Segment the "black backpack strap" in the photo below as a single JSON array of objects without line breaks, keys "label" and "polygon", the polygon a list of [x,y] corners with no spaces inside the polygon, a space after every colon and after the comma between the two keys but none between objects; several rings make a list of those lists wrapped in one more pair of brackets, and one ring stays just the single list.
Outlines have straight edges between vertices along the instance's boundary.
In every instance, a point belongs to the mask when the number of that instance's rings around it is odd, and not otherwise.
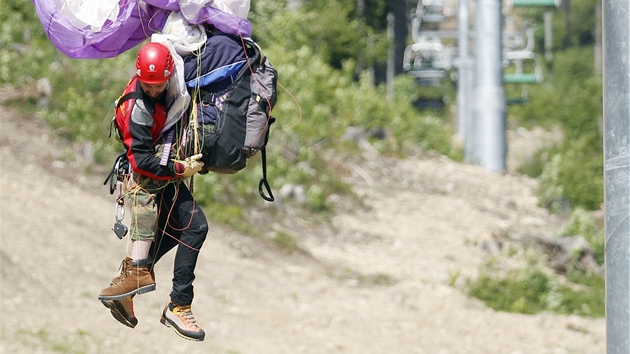
[{"label": "black backpack strap", "polygon": [[[275,117],[270,117],[269,126],[265,135],[265,143],[261,150],[261,155],[263,176],[259,183],[259,193],[261,197],[265,200],[272,203],[275,199],[274,197],[267,179],[266,153],[266,146],[268,141],[269,135],[269,131],[271,126],[275,121]],[[263,190],[263,186],[266,191],[267,195]]]},{"label": "black backpack strap", "polygon": [[143,94],[142,92],[138,91],[132,91],[120,97],[116,102],[116,108],[120,107],[124,102],[130,99],[137,99],[142,98]]},{"label": "black backpack strap", "polygon": [[[120,97],[116,100],[114,104],[115,106],[115,110],[116,110],[126,101],[130,99],[137,99],[142,98],[142,92],[138,91],[134,91],[126,94]],[[107,137],[111,138],[112,136],[112,132],[115,130],[112,128],[116,127],[116,130],[118,130],[115,122],[115,116],[110,123],[109,136]],[[122,137],[119,131],[119,139],[122,140]]]}]

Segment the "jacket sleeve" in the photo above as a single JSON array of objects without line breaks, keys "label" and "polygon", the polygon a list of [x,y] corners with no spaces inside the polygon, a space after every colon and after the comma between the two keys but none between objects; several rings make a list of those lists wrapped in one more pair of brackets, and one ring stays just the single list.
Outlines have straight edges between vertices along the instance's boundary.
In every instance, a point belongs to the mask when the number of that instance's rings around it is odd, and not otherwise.
[{"label": "jacket sleeve", "polygon": [[157,152],[153,143],[153,138],[151,132],[154,123],[151,112],[145,107],[142,100],[138,99],[133,106],[132,111],[128,118],[127,127],[124,138],[124,144],[127,150],[127,157],[134,172],[156,180],[170,180],[183,173],[184,165],[169,160],[165,166],[160,165],[160,157]]}]

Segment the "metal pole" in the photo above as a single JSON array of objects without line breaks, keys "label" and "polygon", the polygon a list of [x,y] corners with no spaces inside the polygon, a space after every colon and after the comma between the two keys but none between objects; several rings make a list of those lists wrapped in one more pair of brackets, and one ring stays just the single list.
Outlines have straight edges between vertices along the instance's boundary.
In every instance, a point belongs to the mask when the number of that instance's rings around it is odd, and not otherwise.
[{"label": "metal pole", "polygon": [[395,19],[393,12],[389,12],[387,15],[387,35],[390,45],[389,44],[388,59],[386,73],[386,78],[387,98],[390,102],[393,98],[393,83],[395,72],[394,63],[395,53],[394,23]]},{"label": "metal pole", "polygon": [[545,59],[550,62],[553,58],[552,45],[553,41],[552,36],[552,17],[553,15],[551,9],[546,9],[544,15],[544,41]]},{"label": "metal pole", "polygon": [[630,2],[626,0],[603,0],[604,38],[604,83],[603,87],[604,109],[604,170],[605,192],[605,256],[606,278],[606,319],[607,353],[630,353],[630,202],[630,49],[629,45],[630,35]]},{"label": "metal pole", "polygon": [[457,133],[465,141],[465,157],[472,153],[474,140],[472,139],[474,135],[471,130],[471,124],[468,122],[472,119],[470,105],[470,90],[472,79],[472,60],[469,54],[469,4],[468,0],[459,0],[458,17],[458,70],[457,93],[457,112],[458,116],[457,125]]},{"label": "metal pole", "polygon": [[505,131],[506,127],[506,103],[502,80],[502,7],[501,0],[477,0],[475,23],[476,28],[475,41],[475,81],[473,106],[474,118],[477,129],[478,155],[480,164],[487,170],[493,172],[504,172],[507,148]]},{"label": "metal pole", "polygon": [[597,76],[601,78],[602,72],[602,5],[600,1],[597,1],[595,5],[595,16],[596,20],[594,32],[595,39],[594,50],[594,69]]}]

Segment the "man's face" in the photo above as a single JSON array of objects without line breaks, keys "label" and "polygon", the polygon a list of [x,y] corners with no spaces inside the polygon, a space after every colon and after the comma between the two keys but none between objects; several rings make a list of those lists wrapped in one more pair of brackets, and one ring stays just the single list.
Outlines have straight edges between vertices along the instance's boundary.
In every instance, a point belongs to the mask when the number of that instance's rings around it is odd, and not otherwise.
[{"label": "man's face", "polygon": [[155,84],[149,84],[142,82],[140,82],[141,87],[144,92],[150,97],[152,98],[156,98],[166,89],[168,85],[168,81],[164,81],[166,82]]}]

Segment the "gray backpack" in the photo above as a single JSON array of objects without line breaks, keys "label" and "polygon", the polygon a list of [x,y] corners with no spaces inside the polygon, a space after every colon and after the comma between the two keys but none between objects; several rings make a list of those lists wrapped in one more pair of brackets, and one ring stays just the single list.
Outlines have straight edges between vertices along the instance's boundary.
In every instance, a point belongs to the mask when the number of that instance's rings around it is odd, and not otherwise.
[{"label": "gray backpack", "polygon": [[269,136],[269,128],[275,120],[270,114],[277,101],[277,72],[263,53],[259,46],[251,40],[244,39],[247,60],[240,70],[231,84],[226,88],[218,92],[206,92],[202,90],[201,100],[196,105],[196,113],[199,118],[209,114],[214,115],[214,124],[200,124],[197,130],[197,136],[189,141],[197,141],[196,146],[201,147],[202,159],[205,165],[204,172],[211,171],[218,173],[229,174],[236,173],[245,167],[248,159],[261,150],[263,176],[259,184],[259,192],[262,198],[268,201],[274,200],[266,175],[266,147]]}]

